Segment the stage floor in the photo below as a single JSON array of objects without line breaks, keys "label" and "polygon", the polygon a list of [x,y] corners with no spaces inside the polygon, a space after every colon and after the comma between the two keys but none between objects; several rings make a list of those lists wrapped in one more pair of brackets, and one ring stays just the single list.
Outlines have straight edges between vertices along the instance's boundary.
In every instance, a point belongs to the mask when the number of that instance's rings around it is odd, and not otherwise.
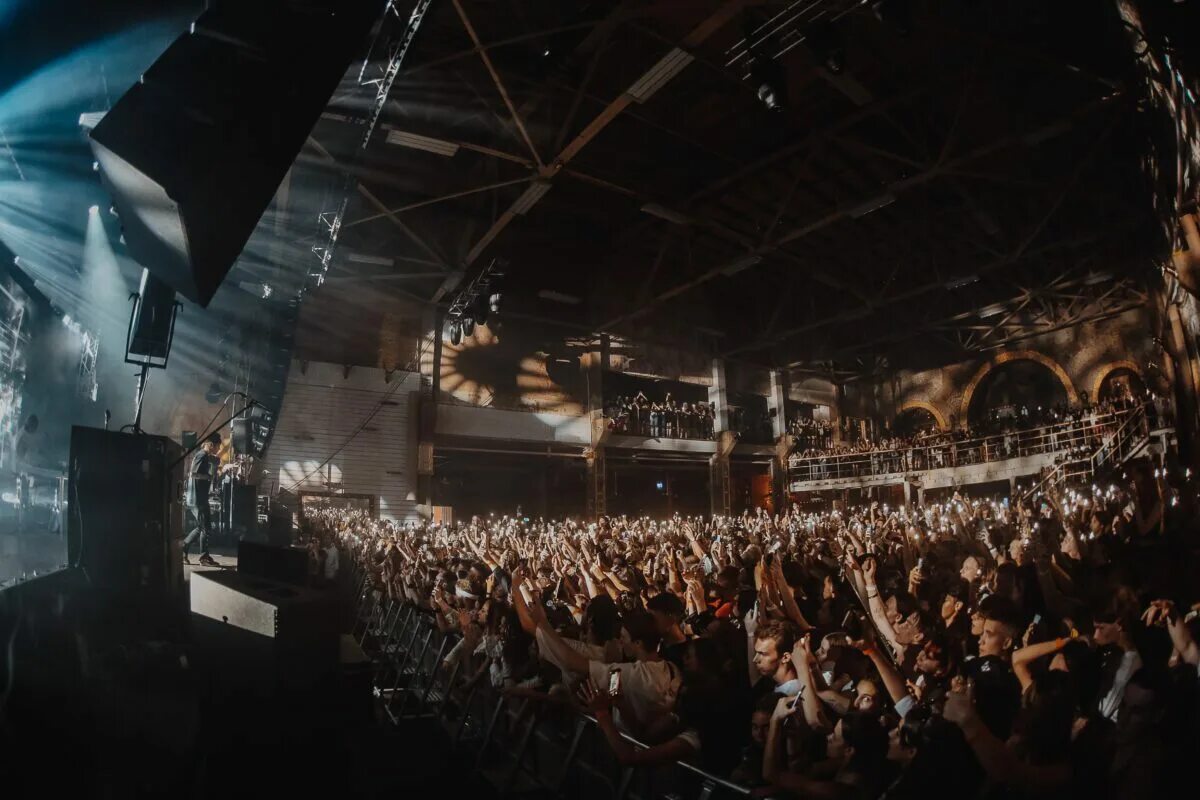
[{"label": "stage floor", "polygon": [[210,547],[210,554],[219,566],[205,566],[198,564],[199,556],[194,551],[190,557],[193,563],[184,565],[184,578],[185,582],[189,580],[192,573],[223,569],[236,570],[237,564],[236,546],[232,547]]}]

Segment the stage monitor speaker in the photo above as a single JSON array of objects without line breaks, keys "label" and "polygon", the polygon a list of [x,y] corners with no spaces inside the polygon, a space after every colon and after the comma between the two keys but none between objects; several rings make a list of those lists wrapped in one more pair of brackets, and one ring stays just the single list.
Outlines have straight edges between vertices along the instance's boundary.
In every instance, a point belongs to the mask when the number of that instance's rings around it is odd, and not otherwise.
[{"label": "stage monitor speaker", "polygon": [[192,638],[199,658],[218,688],[249,696],[264,697],[286,689],[308,689],[336,672],[339,650],[338,621],[331,593],[286,584],[246,573],[218,570],[194,570],[189,579]]},{"label": "stage monitor speaker", "polygon": [[268,519],[267,540],[273,546],[286,547],[291,544],[293,537],[293,521],[290,511],[285,507],[276,504],[272,506]]},{"label": "stage monitor speaker", "polygon": [[181,442],[184,449],[186,451],[196,446],[198,439],[198,435],[196,431],[188,430],[183,430],[181,436]]},{"label": "stage monitor speaker", "polygon": [[181,446],[166,437],[108,431],[75,425],[71,430],[68,493],[67,536],[69,565],[82,568],[94,588],[164,597],[177,596],[182,592],[182,559],[180,549],[183,522]]},{"label": "stage monitor speaker", "polygon": [[147,269],[143,269],[137,300],[134,309],[127,354],[148,358],[165,360],[169,356],[176,302],[174,289]]},{"label": "stage monitor speaker", "polygon": [[178,38],[104,116],[91,132],[95,157],[121,220],[130,255],[185,297],[206,307],[241,251],[353,59],[362,53],[366,36],[385,5],[378,0],[217,0]]},{"label": "stage monitor speaker", "polygon": [[308,554],[306,550],[245,541],[240,541],[238,547],[238,572],[251,576],[255,576],[290,585],[305,586],[309,583],[308,564]]}]

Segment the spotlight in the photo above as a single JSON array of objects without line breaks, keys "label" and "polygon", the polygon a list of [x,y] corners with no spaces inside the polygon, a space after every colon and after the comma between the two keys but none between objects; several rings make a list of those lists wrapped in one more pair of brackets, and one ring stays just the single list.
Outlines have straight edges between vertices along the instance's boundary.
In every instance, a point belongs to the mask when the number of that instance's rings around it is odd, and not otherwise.
[{"label": "spotlight", "polygon": [[828,68],[831,73],[840,74],[844,71],[846,64],[846,46],[844,37],[840,28],[830,21],[814,24],[806,33],[805,40],[809,48],[816,58]]},{"label": "spotlight", "polygon": [[782,68],[777,62],[761,57],[756,57],[751,70],[751,80],[757,86],[756,93],[758,98],[768,110],[775,112],[782,111],[786,101],[786,85],[784,72]]},{"label": "spotlight", "polygon": [[480,295],[474,302],[470,311],[470,315],[474,320],[477,325],[486,325],[489,317],[490,310],[490,305],[487,297]]},{"label": "spotlight", "polygon": [[219,383],[214,381],[210,386],[205,395],[206,401],[210,403],[218,403],[224,398],[224,391],[222,387]]},{"label": "spotlight", "polygon": [[457,346],[461,344],[463,332],[461,324],[457,320],[450,322],[450,341],[452,345]]},{"label": "spotlight", "polygon": [[500,310],[501,294],[497,292],[490,295],[488,299],[489,311],[494,314],[498,314]]},{"label": "spotlight", "polygon": [[871,7],[874,14],[881,23],[888,24],[901,36],[907,36],[912,30],[912,10],[908,0],[874,0]]},{"label": "spotlight", "polygon": [[463,318],[462,323],[463,337],[470,337],[473,335],[476,323],[472,316],[468,315]]}]

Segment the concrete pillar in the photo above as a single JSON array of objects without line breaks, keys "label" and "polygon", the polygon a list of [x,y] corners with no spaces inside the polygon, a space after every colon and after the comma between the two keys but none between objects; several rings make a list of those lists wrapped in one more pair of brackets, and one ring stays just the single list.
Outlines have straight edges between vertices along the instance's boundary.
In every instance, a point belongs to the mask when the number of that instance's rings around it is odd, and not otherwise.
[{"label": "concrete pillar", "polygon": [[842,413],[841,408],[844,398],[844,391],[841,384],[833,382],[834,400],[830,408],[830,424],[833,444],[836,445],[842,443],[841,424]]},{"label": "concrete pillar", "polygon": [[786,403],[788,384],[788,376],[785,370],[771,370],[770,375],[770,392],[768,396],[768,409],[772,416],[773,435],[776,441],[787,432]]},{"label": "concrete pillar", "polygon": [[712,384],[709,388],[709,402],[714,411],[714,432],[717,433],[729,430],[729,413],[725,362],[720,359],[714,359],[712,365],[712,373],[713,379]]},{"label": "concrete pillar", "polygon": [[587,482],[587,496],[586,501],[588,517],[594,520],[606,515],[606,504],[607,490],[606,483],[607,473],[604,449],[601,447],[590,451],[586,460]]},{"label": "concrete pillar", "polygon": [[583,375],[586,394],[585,403],[586,409],[593,418],[602,416],[604,399],[603,394],[603,374],[608,362],[609,338],[607,334],[602,334],[594,349],[584,353],[580,360],[580,367]]},{"label": "concrete pillar", "polygon": [[729,457],[716,454],[710,460],[710,495],[711,515],[716,516],[729,516],[732,508],[731,487],[730,462]]},{"label": "concrete pillar", "polygon": [[[432,516],[432,506],[442,504],[438,492],[433,468],[434,460],[433,453],[437,414],[437,401],[441,394],[440,377],[443,346],[443,335],[444,315],[441,309],[431,309],[424,317],[424,328],[432,338],[432,356],[429,374],[424,376],[429,379],[430,389],[428,396],[418,392],[417,417],[417,501],[425,516]],[[418,370],[422,369],[418,362]]]}]

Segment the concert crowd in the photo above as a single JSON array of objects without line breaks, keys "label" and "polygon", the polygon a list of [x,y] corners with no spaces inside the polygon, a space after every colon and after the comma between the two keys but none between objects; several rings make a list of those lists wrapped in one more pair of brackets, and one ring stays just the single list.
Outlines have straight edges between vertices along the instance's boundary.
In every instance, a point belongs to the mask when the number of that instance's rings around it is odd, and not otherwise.
[{"label": "concert crowd", "polygon": [[[685,761],[766,795],[780,793],[822,798],[1037,797],[1139,798],[1164,796],[1176,780],[1191,784],[1188,758],[1200,751],[1196,484],[1190,475],[1143,464],[1120,483],[1057,489],[1027,498],[970,499],[957,493],[947,502],[895,508],[880,504],[822,512],[752,513],[726,518],[603,518],[597,522],[491,517],[453,525],[396,525],[345,512],[318,512],[307,519],[311,535],[338,538],[344,551],[368,571],[377,593],[423,607],[462,639],[445,659],[464,681],[488,681],[495,689],[579,708],[593,715],[619,762],[636,766]],[[647,745],[635,749],[622,732]]]}]

